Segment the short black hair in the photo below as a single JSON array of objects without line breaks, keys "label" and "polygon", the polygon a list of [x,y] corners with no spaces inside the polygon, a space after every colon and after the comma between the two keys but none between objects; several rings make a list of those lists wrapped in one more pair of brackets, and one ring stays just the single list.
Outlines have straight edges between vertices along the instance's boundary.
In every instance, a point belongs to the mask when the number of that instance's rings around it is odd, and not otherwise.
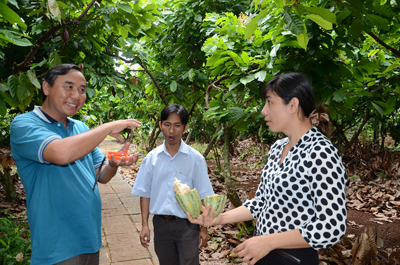
[{"label": "short black hair", "polygon": [[[45,81],[51,86],[53,85],[57,77],[61,75],[65,75],[69,73],[72,70],[76,70],[82,73],[81,68],[74,64],[61,64],[56,66],[55,66],[49,70],[46,74],[43,79]],[[42,91],[42,99],[43,101],[48,97],[43,93],[43,89]]]},{"label": "short black hair", "polygon": [[183,106],[176,104],[172,104],[167,106],[162,110],[161,115],[161,123],[166,120],[167,120],[170,114],[172,113],[176,113],[180,116],[182,124],[185,126],[188,124],[189,115],[187,111]]},{"label": "short black hair", "polygon": [[304,116],[309,117],[312,112],[315,108],[315,101],[314,92],[311,84],[308,78],[303,74],[295,72],[291,73],[287,73],[276,76],[269,80],[263,87],[261,95],[265,101],[266,97],[267,91],[270,90],[279,96],[283,100],[285,104],[289,104],[289,103],[292,98],[296,98],[299,100],[299,104]]}]

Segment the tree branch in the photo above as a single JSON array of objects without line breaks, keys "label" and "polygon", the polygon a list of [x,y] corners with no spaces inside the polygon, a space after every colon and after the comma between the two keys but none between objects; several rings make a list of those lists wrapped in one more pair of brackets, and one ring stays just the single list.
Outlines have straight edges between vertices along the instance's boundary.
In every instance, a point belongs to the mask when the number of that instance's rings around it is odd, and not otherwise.
[{"label": "tree branch", "polygon": [[[144,70],[153,82],[159,92],[160,99],[163,101],[166,106],[168,106],[169,105],[167,99],[166,101],[165,95],[162,89],[155,78],[147,68],[144,63],[139,63],[139,64]],[[116,57],[123,61],[127,63],[138,63],[137,61],[133,60],[128,60],[118,55],[113,54],[106,52],[104,53],[112,57]]]},{"label": "tree branch", "polygon": [[368,36],[369,35],[376,41],[384,47],[390,51],[397,56],[400,57],[400,50],[398,50],[390,46],[383,41],[377,36],[373,33],[371,32],[367,32]]},{"label": "tree branch", "polygon": [[53,34],[64,27],[64,26],[68,26],[74,24],[78,24],[82,19],[88,12],[91,7],[92,7],[96,0],[92,0],[88,5],[86,9],[83,11],[79,17],[71,21],[65,23],[59,24],[53,27],[48,31],[41,37],[40,37],[31,50],[25,58],[25,60],[19,64],[14,63],[13,70],[13,74],[17,74],[31,62],[39,49],[43,43],[47,41]]}]

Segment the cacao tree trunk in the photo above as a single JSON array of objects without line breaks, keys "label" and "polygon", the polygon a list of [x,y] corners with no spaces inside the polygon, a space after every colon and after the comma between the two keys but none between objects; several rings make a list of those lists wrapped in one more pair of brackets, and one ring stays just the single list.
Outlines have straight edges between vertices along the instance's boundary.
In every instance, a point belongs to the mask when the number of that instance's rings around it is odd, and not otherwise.
[{"label": "cacao tree trunk", "polygon": [[208,154],[211,150],[213,147],[215,143],[218,139],[218,137],[216,137],[217,133],[220,131],[221,127],[222,126],[218,123],[216,123],[216,130],[214,134],[213,133],[212,138],[203,154],[204,158],[206,158]]},{"label": "cacao tree trunk", "polygon": [[154,145],[156,141],[157,138],[161,132],[161,130],[159,128],[159,123],[160,119],[159,117],[156,121],[151,134],[149,138],[148,139],[148,146],[146,147],[146,151],[149,152],[153,149],[154,149]]},{"label": "cacao tree trunk", "polygon": [[228,122],[227,122],[223,124],[224,136],[224,175],[225,183],[227,191],[227,196],[232,203],[235,207],[239,207],[242,203],[238,195],[237,194],[236,189],[233,183],[231,175],[230,164],[229,160],[230,158],[229,147],[230,149],[230,136],[231,126],[230,128]]},{"label": "cacao tree trunk", "polygon": [[2,170],[0,170],[0,183],[5,191],[5,193],[7,201],[12,202],[18,202],[19,200],[19,198],[16,192],[16,191],[11,174],[11,168],[9,167],[5,168],[2,168]]}]

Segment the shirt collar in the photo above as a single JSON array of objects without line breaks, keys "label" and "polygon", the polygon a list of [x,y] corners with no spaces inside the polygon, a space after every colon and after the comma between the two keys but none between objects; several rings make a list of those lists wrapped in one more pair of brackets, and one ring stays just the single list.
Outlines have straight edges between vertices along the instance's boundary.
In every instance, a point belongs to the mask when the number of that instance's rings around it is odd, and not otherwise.
[{"label": "shirt collar", "polygon": [[[189,152],[189,147],[181,138],[181,143],[180,147],[178,151],[178,153],[180,152],[188,154]],[[168,154],[169,154],[167,150],[166,151],[165,143],[165,139],[162,146],[162,148],[158,149],[158,153],[164,152]]]},{"label": "shirt collar", "polygon": [[[33,112],[40,118],[44,121],[50,123],[54,123],[59,122],[57,121],[46,113],[41,109],[41,106],[35,106]],[[67,122],[70,123],[74,124],[73,120],[67,117]]]}]

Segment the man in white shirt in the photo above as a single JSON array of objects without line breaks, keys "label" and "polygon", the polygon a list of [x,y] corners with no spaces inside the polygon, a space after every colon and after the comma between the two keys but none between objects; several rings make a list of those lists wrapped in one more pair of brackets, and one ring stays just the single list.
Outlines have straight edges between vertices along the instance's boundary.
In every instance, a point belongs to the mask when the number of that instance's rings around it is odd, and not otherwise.
[{"label": "man in white shirt", "polygon": [[150,152],[143,161],[137,176],[132,192],[140,197],[142,220],[142,230],[140,236],[142,245],[147,249],[150,241],[150,232],[148,224],[149,214],[153,214],[154,238],[155,250],[161,265],[168,265],[172,264],[189,265],[199,264],[199,245],[202,247],[206,246],[208,237],[207,228],[192,224],[188,221],[186,215],[183,211],[174,197],[175,193],[173,188],[174,178],[179,179],[183,184],[187,184],[191,189],[196,188],[202,200],[206,196],[214,194],[207,172],[207,165],[205,159],[200,153],[183,142],[182,136],[188,127],[188,114],[185,108],[177,104],[173,104],[166,107],[161,113],[161,120],[159,124],[165,138],[164,143]]}]

